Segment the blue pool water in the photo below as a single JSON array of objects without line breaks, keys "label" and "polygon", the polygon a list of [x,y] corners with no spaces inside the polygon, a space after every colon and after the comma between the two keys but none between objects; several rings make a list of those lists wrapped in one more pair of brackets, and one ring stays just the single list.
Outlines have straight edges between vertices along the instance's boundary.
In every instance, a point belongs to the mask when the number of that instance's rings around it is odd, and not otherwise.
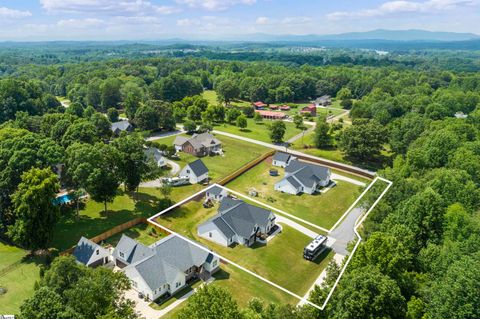
[{"label": "blue pool water", "polygon": [[69,194],[65,194],[63,195],[58,197],[54,200],[54,204],[57,205],[63,205],[71,201],[71,196]]}]

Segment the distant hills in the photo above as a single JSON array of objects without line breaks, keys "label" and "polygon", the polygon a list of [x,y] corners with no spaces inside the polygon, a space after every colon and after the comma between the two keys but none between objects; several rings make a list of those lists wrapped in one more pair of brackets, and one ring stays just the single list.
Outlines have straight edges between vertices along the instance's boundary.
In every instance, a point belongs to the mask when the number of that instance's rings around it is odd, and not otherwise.
[{"label": "distant hills", "polygon": [[245,36],[239,36],[234,40],[263,41],[298,42],[335,41],[345,41],[352,40],[356,41],[361,40],[375,40],[398,41],[461,41],[476,40],[480,39],[480,35],[469,33],[445,32],[438,32],[414,29],[408,30],[392,30],[378,29],[376,30],[361,32],[355,32],[326,35],[317,35],[313,34],[307,35],[274,35],[258,33]]}]

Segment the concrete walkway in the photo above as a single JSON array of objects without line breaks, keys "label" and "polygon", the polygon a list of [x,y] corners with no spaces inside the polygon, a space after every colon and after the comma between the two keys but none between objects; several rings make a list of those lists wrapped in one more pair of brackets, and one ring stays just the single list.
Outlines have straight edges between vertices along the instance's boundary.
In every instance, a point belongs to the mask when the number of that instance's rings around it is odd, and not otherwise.
[{"label": "concrete walkway", "polygon": [[318,234],[311,230],[297,223],[292,220],[277,214],[276,217],[276,222],[282,224],[287,225],[302,233],[311,238],[315,238]]},{"label": "concrete walkway", "polygon": [[334,180],[340,180],[344,181],[360,186],[365,187],[366,185],[366,183],[359,181],[355,179],[351,178],[341,175],[335,173],[331,173],[331,179]]}]

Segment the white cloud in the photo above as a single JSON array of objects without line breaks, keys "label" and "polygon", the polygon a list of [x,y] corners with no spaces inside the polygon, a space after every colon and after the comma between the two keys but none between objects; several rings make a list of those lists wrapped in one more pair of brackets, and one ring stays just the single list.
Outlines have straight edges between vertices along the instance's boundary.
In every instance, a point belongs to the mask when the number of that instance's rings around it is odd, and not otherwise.
[{"label": "white cloud", "polygon": [[206,10],[213,11],[218,11],[225,10],[232,6],[240,4],[243,5],[252,5],[256,3],[256,0],[176,0],[176,2],[180,4],[184,4],[194,8],[202,8]]},{"label": "white cloud", "polygon": [[14,19],[28,17],[32,16],[31,12],[27,11],[21,11],[19,10],[11,9],[4,7],[0,7],[0,18],[9,19]]},{"label": "white cloud", "polygon": [[311,22],[313,18],[302,16],[298,17],[287,17],[280,19],[274,19],[266,17],[260,17],[256,19],[256,24],[259,25],[263,25],[265,26],[270,25],[283,26],[302,25],[307,24]]},{"label": "white cloud", "polygon": [[267,25],[272,23],[272,21],[267,17],[258,17],[256,20],[256,24],[259,25]]},{"label": "white cloud", "polygon": [[103,20],[91,18],[88,18],[84,19],[63,19],[58,21],[57,24],[59,27],[76,28],[87,28],[98,27],[104,25],[105,23]]},{"label": "white cloud", "polygon": [[160,14],[171,14],[179,11],[178,8],[170,6],[161,6],[153,4],[151,1],[141,0],[123,0],[119,1],[113,0],[40,0],[42,7],[49,12],[59,12],[105,14],[114,15],[136,15],[157,13]]},{"label": "white cloud", "polygon": [[409,1],[405,1],[392,1],[386,2],[375,8],[356,11],[341,11],[333,12],[327,15],[327,18],[331,20],[338,20],[344,18],[365,18],[383,16],[393,14],[418,12],[431,13],[450,10],[462,7],[479,5],[480,0],[432,0],[421,2]]}]

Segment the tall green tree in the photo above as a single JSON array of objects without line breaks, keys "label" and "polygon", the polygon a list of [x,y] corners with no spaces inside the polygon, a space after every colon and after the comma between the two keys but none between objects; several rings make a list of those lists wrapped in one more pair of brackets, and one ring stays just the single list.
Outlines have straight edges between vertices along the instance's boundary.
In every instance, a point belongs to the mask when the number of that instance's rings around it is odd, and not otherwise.
[{"label": "tall green tree", "polygon": [[196,319],[213,318],[236,319],[240,319],[241,315],[237,304],[226,290],[215,285],[205,285],[200,288],[197,291],[189,300],[185,308],[180,311],[178,315],[178,319]]},{"label": "tall green tree", "polygon": [[118,151],[119,155],[119,163],[118,168],[121,179],[129,191],[133,191],[137,189],[144,176],[149,173],[150,166],[148,164],[148,159],[144,151],[144,141],[142,137],[136,134],[131,134],[129,135],[121,136],[113,141],[112,144]]},{"label": "tall green tree", "polygon": [[286,131],[286,126],[284,122],[282,121],[273,121],[271,125],[270,126],[270,137],[271,141],[275,143],[279,143],[282,142]]},{"label": "tall green tree", "polygon": [[99,143],[93,145],[89,144],[84,144],[76,143],[67,148],[67,174],[73,182],[74,186],[84,188],[90,195],[92,199],[104,203],[104,209],[107,210],[107,202],[112,202],[117,194],[117,190],[121,181],[121,176],[119,168],[120,162],[120,155],[117,149],[113,146],[109,144]]},{"label": "tall green tree", "polygon": [[327,121],[325,116],[321,115],[319,115],[317,120],[316,125],[314,132],[314,141],[315,147],[319,148],[323,148],[329,146],[331,143],[331,137],[329,133],[330,131],[330,125]]},{"label": "tall green tree", "polygon": [[379,155],[387,138],[386,129],[376,122],[372,120],[367,121],[359,120],[352,123],[354,124],[341,132],[339,136],[339,146],[348,157],[356,158],[362,160],[370,160]]},{"label": "tall green tree", "polygon": [[34,168],[22,174],[21,181],[16,192],[12,196],[12,200],[14,208],[15,223],[8,227],[7,234],[13,241],[22,246],[29,249],[46,248],[53,235],[54,227],[58,217],[59,212],[58,208],[54,203],[55,196],[60,187],[57,177],[49,168],[41,169]]}]

